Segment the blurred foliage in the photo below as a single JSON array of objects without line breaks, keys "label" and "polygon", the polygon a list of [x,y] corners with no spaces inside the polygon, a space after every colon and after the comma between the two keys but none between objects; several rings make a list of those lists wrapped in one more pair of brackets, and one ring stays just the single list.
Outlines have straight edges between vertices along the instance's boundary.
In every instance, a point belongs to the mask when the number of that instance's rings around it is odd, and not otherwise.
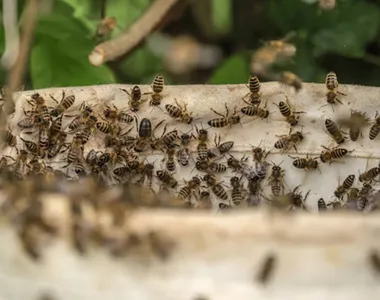
[{"label": "blurred foliage", "polygon": [[[277,70],[287,70],[297,73],[304,81],[323,82],[326,73],[331,70],[337,73],[341,82],[369,85],[377,85],[380,74],[380,1],[370,0],[337,0],[337,7],[331,11],[320,11],[317,0],[194,0],[177,14],[177,18],[159,29],[169,36],[189,35],[197,39],[199,43],[219,47],[223,57],[215,66],[191,69],[185,74],[178,75],[168,69],[163,56],[159,54],[147,44],[140,45],[133,53],[116,61],[100,67],[93,67],[88,61],[88,55],[97,43],[94,37],[97,25],[101,18],[101,0],[40,0],[52,4],[50,11],[40,14],[27,68],[26,87],[35,89],[54,86],[65,86],[99,84],[122,82],[149,83],[157,73],[165,74],[166,83],[211,83],[215,84],[228,83],[246,83],[249,74],[250,54],[268,40],[282,38],[293,30],[297,35],[290,41],[297,46],[297,54],[292,60],[275,66]],[[123,29],[128,28],[154,0],[107,0],[105,14],[116,18],[118,25],[111,37],[119,35]],[[1,27],[0,34],[0,51],[4,52],[4,33]],[[18,0],[21,21],[25,1]],[[0,70],[0,82],[5,83],[6,71]]]}]

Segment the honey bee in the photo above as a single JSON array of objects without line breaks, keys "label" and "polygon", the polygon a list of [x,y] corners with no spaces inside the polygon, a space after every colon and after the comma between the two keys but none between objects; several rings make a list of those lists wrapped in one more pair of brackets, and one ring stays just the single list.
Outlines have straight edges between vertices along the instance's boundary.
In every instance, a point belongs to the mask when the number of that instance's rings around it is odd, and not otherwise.
[{"label": "honey bee", "polygon": [[214,162],[210,162],[207,160],[198,160],[195,165],[195,168],[200,171],[211,173],[222,173],[226,171],[227,169],[227,167],[223,164]]},{"label": "honey bee", "polygon": [[182,166],[186,166],[189,164],[190,158],[190,151],[188,147],[189,144],[192,136],[189,136],[191,135],[184,133],[186,134],[181,134],[180,138],[181,142],[181,144],[180,148],[177,152],[177,159],[178,163]]},{"label": "honey bee", "polygon": [[264,119],[268,118],[269,114],[270,114],[268,110],[255,106],[249,105],[251,106],[243,107],[241,110],[242,113],[249,116],[256,116],[262,119]]},{"label": "honey bee", "polygon": [[306,158],[295,157],[289,156],[290,158],[294,159],[293,164],[293,166],[299,169],[303,169],[306,171],[308,171],[318,169],[320,173],[319,166],[319,164],[316,157],[314,158],[310,158],[307,154]]},{"label": "honey bee", "polygon": [[78,158],[79,160],[83,152],[83,144],[82,137],[79,135],[75,135],[73,138],[73,139],[69,148],[69,153],[68,151],[66,162],[67,160],[67,165],[66,165],[61,168],[65,168],[67,167],[73,163],[77,162]]},{"label": "honey bee", "polygon": [[302,82],[300,78],[296,75],[294,73],[287,71],[285,71],[281,73],[279,81],[284,84],[290,86],[292,86],[296,91],[297,93],[301,88],[302,90]]},{"label": "honey bee", "polygon": [[320,198],[317,203],[318,207],[318,211],[320,212],[325,211],[327,210],[327,206],[326,203],[323,198]]},{"label": "honey bee", "polygon": [[208,120],[208,125],[212,127],[220,128],[225,127],[228,125],[241,124],[240,122],[241,118],[238,114],[237,116],[237,107],[234,108],[234,111],[232,115],[230,117],[229,114],[229,110],[226,103],[225,104],[226,113],[225,115],[221,114],[213,109],[211,108],[212,111],[216,114],[222,117],[220,118],[216,118],[209,121]]},{"label": "honey bee", "polygon": [[325,84],[328,91],[326,94],[327,99],[327,103],[332,105],[337,103],[344,104],[337,98],[338,96],[338,94],[343,95],[347,95],[343,93],[342,93],[337,90],[339,85],[336,74],[334,72],[330,72],[326,75]]},{"label": "honey bee", "polygon": [[3,136],[3,140],[8,147],[15,148],[17,152],[18,151],[16,147],[17,143],[17,139],[15,135],[12,133],[10,129],[6,130],[3,130],[2,134]]},{"label": "honey bee", "polygon": [[80,131],[77,134],[81,137],[83,145],[85,145],[88,141],[90,137],[94,131],[96,126],[99,122],[97,122],[97,118],[96,117],[92,115],[87,121],[84,125],[84,128]]},{"label": "honey bee", "polygon": [[136,123],[136,127],[138,134],[138,138],[135,143],[134,150],[137,152],[142,152],[146,150],[149,147],[152,135],[152,134],[164,121],[165,120],[160,121],[154,128],[152,131],[152,125],[150,120],[146,118],[143,118],[140,123],[140,126],[138,123],[137,118],[135,119]]},{"label": "honey bee", "polygon": [[230,180],[230,184],[232,188],[231,194],[231,198],[234,205],[237,206],[245,205],[247,201],[246,196],[246,192],[242,186],[242,185],[241,181],[242,177],[233,176]]},{"label": "honey bee", "polygon": [[210,210],[212,207],[211,196],[209,191],[207,190],[202,190],[200,193],[200,197],[197,203],[197,204],[196,208],[201,209],[205,209]]},{"label": "honey bee", "polygon": [[208,152],[208,157],[210,158],[214,158],[220,156],[221,156],[227,153],[233,148],[234,144],[234,142],[233,141],[229,141],[221,143],[221,135],[219,134],[220,135],[215,134],[214,140],[215,148],[209,149]]},{"label": "honey bee", "polygon": [[276,137],[280,137],[280,138],[274,145],[275,148],[277,149],[281,149],[285,151],[286,151],[292,148],[293,147],[294,148],[296,152],[298,152],[296,146],[298,144],[304,140],[304,134],[303,136],[302,132],[296,131],[295,133],[291,133],[291,130],[289,134],[290,135],[281,135]]},{"label": "honey bee", "polygon": [[201,184],[201,181],[199,177],[195,176],[188,182],[187,182],[185,186],[181,188],[179,192],[178,193],[178,198],[185,202],[189,199],[190,199],[192,195],[196,192],[199,192],[199,188]]},{"label": "honey bee", "polygon": [[148,163],[144,165],[143,166],[141,169],[141,176],[139,180],[137,181],[142,185],[144,185],[146,178],[148,181],[148,186],[150,189],[152,185],[153,177],[154,163]]},{"label": "honey bee", "polygon": [[225,201],[228,200],[228,195],[226,191],[221,184],[216,182],[216,180],[215,176],[211,174],[207,174],[201,179],[206,182],[207,186],[210,187],[214,195],[218,198]]},{"label": "honey bee", "polygon": [[326,119],[325,122],[325,127],[329,135],[339,144],[341,144],[345,142],[345,139],[342,133],[339,129],[335,122],[330,119]]},{"label": "honey bee", "polygon": [[96,38],[100,40],[108,39],[112,32],[117,26],[117,22],[115,17],[104,17],[99,23],[96,29]]},{"label": "honey bee", "polygon": [[186,103],[182,106],[180,105],[176,99],[174,99],[176,105],[168,104],[165,105],[165,108],[168,114],[173,118],[183,123],[190,124],[193,122],[194,118],[190,115],[192,115],[191,111],[190,114],[187,109],[187,103]]},{"label": "honey bee", "polygon": [[343,197],[353,185],[355,180],[355,175],[353,174],[349,175],[348,175],[345,180],[344,180],[342,185],[339,185],[335,191],[334,192],[335,197],[342,199]]},{"label": "honey bee", "polygon": [[63,91],[62,94],[62,98],[60,102],[58,104],[58,102],[51,94],[50,96],[58,105],[53,109],[50,111],[50,115],[54,117],[57,117],[61,115],[73,105],[75,101],[75,96],[73,95],[71,95],[67,97],[65,95],[65,91]]},{"label": "honey bee", "polygon": [[375,119],[375,120],[373,124],[370,129],[369,135],[369,139],[372,140],[374,140],[378,135],[380,131],[380,117],[378,117],[378,112],[376,112]]},{"label": "honey bee", "polygon": [[71,131],[72,132],[74,132],[82,128],[86,122],[87,122],[91,115],[92,115],[93,111],[92,107],[83,102],[80,107],[80,111],[79,115],[72,116],[70,115],[64,115],[67,117],[76,117],[67,125]]},{"label": "honey bee", "polygon": [[362,134],[361,129],[369,123],[369,118],[367,118],[365,113],[359,111],[351,110],[351,114],[350,118],[346,119],[341,119],[336,122],[341,126],[345,126],[349,128],[349,135],[352,141],[356,141]]},{"label": "honey bee", "polygon": [[378,176],[380,173],[380,168],[378,167],[374,167],[363,173],[359,174],[359,182],[370,182],[374,180],[376,176]]},{"label": "honey bee", "polygon": [[290,209],[298,209],[307,210],[306,206],[305,205],[306,200],[310,192],[310,190],[306,193],[304,197],[303,198],[301,193],[296,193],[296,192],[300,186],[297,186],[293,191],[287,194],[289,196],[290,202]]},{"label": "honey bee", "polygon": [[134,118],[130,115],[124,112],[119,112],[118,108],[114,105],[113,104],[113,108],[112,108],[107,105],[105,105],[106,107],[103,112],[104,117],[112,122],[117,121],[127,124],[132,123],[134,120]]},{"label": "honey bee", "polygon": [[324,146],[321,146],[325,149],[320,155],[320,159],[322,163],[330,162],[330,165],[334,159],[337,159],[342,158],[353,151],[354,150],[350,151],[349,150],[342,148],[338,148],[336,147],[331,149]]},{"label": "honey bee", "polygon": [[22,129],[27,129],[31,128],[36,124],[40,123],[39,117],[36,115],[31,115],[18,121],[17,126],[21,128]]},{"label": "honey bee", "polygon": [[168,145],[166,153],[166,158],[164,158],[165,164],[166,169],[170,172],[174,172],[176,168],[176,163],[174,158],[176,153],[174,144],[169,144],[171,145]]},{"label": "honey bee", "polygon": [[24,139],[20,137],[20,138],[23,142],[27,150],[28,151],[33,154],[38,156],[42,158],[44,158],[45,154],[45,152],[44,150],[39,148],[39,146],[35,143],[31,141],[25,140]]},{"label": "honey bee", "polygon": [[44,150],[48,150],[49,146],[49,127],[46,125],[42,126],[41,126],[39,130],[39,140],[38,145],[40,149]]},{"label": "honey bee", "polygon": [[134,86],[131,90],[131,92],[130,92],[125,89],[120,89],[129,95],[130,99],[128,103],[128,104],[130,107],[132,112],[137,112],[142,104],[147,100],[142,100],[142,95],[145,95],[150,93],[146,93],[142,94],[140,89],[138,86]]},{"label": "honey bee", "polygon": [[276,257],[273,253],[270,253],[266,255],[260,268],[259,271],[256,276],[256,281],[257,281],[261,284],[267,284],[273,275],[277,262],[277,258]]},{"label": "honey bee", "polygon": [[299,115],[307,112],[302,111],[296,112],[298,111],[294,111],[293,107],[290,105],[289,100],[287,96],[285,96],[286,98],[286,103],[282,101],[280,101],[278,105],[276,104],[277,105],[279,109],[281,114],[285,117],[287,122],[292,126],[296,126],[298,124],[299,120]]},{"label": "honey bee", "polygon": [[171,187],[169,188],[174,188],[176,187],[178,183],[176,179],[166,171],[164,170],[158,170],[156,171],[157,179],[159,180],[166,186]]},{"label": "honey bee", "polygon": [[164,86],[164,77],[161,75],[155,75],[157,76],[153,79],[152,86],[153,93],[151,97],[150,104],[152,106],[157,106],[161,104],[162,98],[163,98],[161,94],[163,90]]},{"label": "honey bee", "polygon": [[284,181],[285,172],[280,166],[282,162],[278,165],[273,164],[272,171],[270,176],[268,180],[268,184],[269,186],[270,184],[272,193],[275,196],[279,196],[277,195],[283,194],[285,186]]},{"label": "honey bee", "polygon": [[48,159],[54,158],[56,156],[60,153],[62,148],[65,144],[65,142],[67,137],[67,133],[63,131],[60,131],[57,136],[54,142],[53,141],[51,145],[49,148],[47,155]]},{"label": "honey bee", "polygon": [[178,130],[173,130],[167,133],[166,134],[167,126],[166,124],[160,138],[155,138],[153,134],[153,140],[151,144],[152,149],[157,150],[162,150],[168,146],[172,144],[179,138],[178,135]]},{"label": "honey bee", "polygon": [[31,96],[31,100],[27,100],[28,103],[32,105],[34,109],[30,112],[29,113],[24,110],[24,113],[28,116],[33,116],[33,115],[37,116],[37,120],[39,120],[39,122],[50,123],[52,119],[49,113],[48,107],[46,105],[45,99],[38,93],[36,93]]},{"label": "honey bee", "polygon": [[261,88],[260,82],[257,76],[251,75],[249,79],[247,87],[248,87],[250,92],[242,98],[245,102],[245,98],[249,97],[249,104],[257,106],[259,106],[261,102],[262,93],[261,95],[260,90],[260,86]]}]

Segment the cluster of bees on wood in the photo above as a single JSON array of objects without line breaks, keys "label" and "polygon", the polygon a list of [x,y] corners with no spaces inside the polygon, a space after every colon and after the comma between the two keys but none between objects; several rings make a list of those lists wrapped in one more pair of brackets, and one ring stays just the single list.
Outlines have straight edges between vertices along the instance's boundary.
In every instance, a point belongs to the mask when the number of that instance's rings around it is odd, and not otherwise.
[{"label": "cluster of bees on wood", "polygon": [[[246,105],[238,111],[236,105],[232,110],[225,104],[225,115],[211,108],[216,117],[207,121],[208,129],[195,123],[196,119],[186,105],[174,99],[174,103],[162,105],[164,85],[164,77],[158,74],[151,84],[152,91],[143,93],[137,85],[129,90],[121,89],[121,93],[127,97],[129,110],[120,109],[112,104],[106,104],[95,114],[95,107],[99,104],[75,103],[75,95],[68,95],[63,91],[59,101],[49,94],[53,106],[49,106],[46,99],[37,92],[31,95],[24,107],[23,116],[17,123],[20,133],[17,137],[10,128],[1,130],[4,145],[16,151],[17,156],[3,155],[0,160],[0,178],[3,186],[10,189],[10,196],[1,205],[2,210],[11,211],[10,215],[17,215],[11,207],[24,207],[22,214],[25,218],[20,225],[20,234],[23,244],[31,244],[35,233],[41,231],[52,235],[55,231],[43,222],[41,206],[37,200],[30,200],[33,205],[29,208],[25,205],[15,205],[18,193],[33,189],[37,195],[38,191],[52,190],[69,194],[63,184],[71,185],[78,181],[86,180],[92,190],[99,190],[98,194],[103,195],[111,188],[118,187],[125,191],[107,203],[107,211],[113,215],[115,225],[125,212],[120,208],[141,206],[210,209],[216,206],[219,211],[267,204],[271,207],[287,211],[307,210],[306,201],[310,191],[303,193],[300,185],[290,191],[285,181],[286,170],[279,165],[269,161],[268,156],[272,150],[282,153],[294,149],[297,153],[297,146],[306,139],[300,124],[304,111],[296,111],[286,95],[283,100],[275,104],[283,120],[289,124],[289,133],[278,137],[271,150],[252,145],[251,164],[247,155],[237,159],[230,151],[234,148],[234,141],[222,141],[220,133],[210,137],[209,130],[240,125],[243,118],[266,119],[271,115],[263,98],[260,81],[257,76],[250,76],[248,82],[248,93],[241,99]],[[362,129],[370,124],[369,139],[374,140],[380,132],[380,117],[376,116],[372,125],[365,113],[352,110],[351,115],[344,118],[325,120],[325,131],[337,145],[327,147],[323,145],[323,150],[318,157],[303,157],[291,156],[293,167],[310,172],[319,172],[320,164],[331,164],[344,158],[353,151],[340,146],[349,138],[354,142],[363,136]],[[380,165],[357,175],[361,187],[354,187],[356,175],[350,174],[335,190],[332,201],[318,200],[318,211],[330,209],[351,209],[363,211],[370,211],[376,208],[376,191],[372,186],[380,172]],[[164,120],[155,122],[147,118],[139,119],[138,114],[145,101],[154,109],[160,109],[176,123],[186,124],[190,130],[186,132],[175,129],[168,131]],[[342,105],[344,94],[340,91],[336,74],[330,71],[326,77],[326,105]],[[83,220],[82,209],[73,204],[73,234],[76,248],[83,253],[85,246],[81,244],[86,231]],[[192,168],[198,173],[182,183],[176,178],[180,168]],[[105,150],[87,148],[91,139],[101,135]],[[299,90],[303,87],[298,77],[289,75],[287,80],[281,81]],[[147,157],[154,151],[163,153],[164,157],[161,162],[148,162]],[[91,193],[79,197],[97,208],[103,205],[93,203],[95,196]],[[52,162],[59,156],[64,158],[64,165],[54,169]],[[233,173],[228,183],[219,178],[229,171]],[[28,251],[32,257],[39,257],[33,245]],[[68,114],[75,105],[79,108],[76,114]],[[160,136],[155,134],[156,128],[164,127]],[[159,184],[159,191],[153,189],[153,180]],[[268,185],[271,195],[266,195],[263,190]],[[91,236],[99,240],[99,233]],[[25,201],[25,195],[19,199]],[[346,128],[348,133],[342,132]]]}]

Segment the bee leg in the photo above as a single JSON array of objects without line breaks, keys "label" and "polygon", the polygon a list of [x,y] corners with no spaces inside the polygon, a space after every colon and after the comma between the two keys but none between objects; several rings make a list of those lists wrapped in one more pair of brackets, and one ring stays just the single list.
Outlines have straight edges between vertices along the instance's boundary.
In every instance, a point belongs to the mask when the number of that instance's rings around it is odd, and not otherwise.
[{"label": "bee leg", "polygon": [[211,108],[210,108],[214,113],[224,118],[225,118],[225,115],[222,114],[218,112]]},{"label": "bee leg", "polygon": [[132,95],[125,89],[119,89],[122,91],[126,93],[130,96]]},{"label": "bee leg", "polygon": [[336,97],[336,101],[342,105],[344,104],[337,98]]},{"label": "bee leg", "polygon": [[345,94],[339,91],[338,91],[335,93],[342,95],[347,96],[347,94]]}]

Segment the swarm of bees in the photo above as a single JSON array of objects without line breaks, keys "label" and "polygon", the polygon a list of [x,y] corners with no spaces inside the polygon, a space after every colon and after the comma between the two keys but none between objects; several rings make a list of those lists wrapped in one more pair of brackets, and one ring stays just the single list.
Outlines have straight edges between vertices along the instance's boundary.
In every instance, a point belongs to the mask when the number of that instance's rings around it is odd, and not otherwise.
[{"label": "swarm of bees", "polygon": [[[264,148],[261,144],[251,145],[251,152],[239,158],[234,153],[235,142],[226,138],[221,130],[237,130],[241,127],[250,126],[241,121],[246,118],[255,120],[259,123],[272,118],[269,110],[267,97],[257,76],[251,75],[248,80],[248,91],[240,96],[237,103],[222,103],[225,109],[224,113],[211,108],[210,114],[218,115],[206,121],[208,125],[198,122],[189,104],[178,99],[167,100],[163,75],[156,75],[148,91],[143,91],[137,85],[128,90],[122,88],[124,107],[117,107],[114,103],[92,104],[86,101],[78,102],[75,95],[62,91],[60,98],[35,93],[28,97],[24,106],[23,117],[16,123],[17,129],[8,127],[2,129],[3,146],[9,150],[9,155],[3,155],[0,159],[1,186],[6,190],[6,198],[1,205],[1,212],[13,220],[15,215],[23,215],[19,233],[21,244],[29,255],[37,261],[41,256],[41,247],[38,236],[54,237],[58,229],[43,217],[40,194],[53,192],[66,194],[71,202],[73,247],[81,254],[86,253],[89,244],[108,244],[111,254],[120,256],[131,246],[133,238],[122,243],[111,242],[106,233],[87,225],[82,211],[90,204],[93,209],[108,211],[115,225],[127,222],[126,212],[137,207],[161,207],[210,210],[223,212],[250,207],[266,206],[284,211],[309,211],[310,191],[304,188],[301,182],[298,186],[289,187],[287,182],[291,172],[309,172],[314,176],[321,176],[323,169],[345,161],[353,151],[341,145],[349,140],[356,141],[363,136],[363,129],[372,123],[364,112],[351,110],[351,114],[343,118],[325,118],[321,127],[336,145],[322,146],[320,153],[299,153],[297,147],[310,140],[307,132],[303,131],[305,111],[297,110],[288,95],[276,102],[278,121],[283,123],[290,131],[286,134],[272,134],[277,137],[271,149]],[[375,187],[380,177],[380,166],[363,169],[357,174],[347,174],[342,182],[337,182],[336,189],[331,192],[331,199],[319,199],[315,201],[320,212],[338,209],[348,209],[366,212],[376,209],[378,191]],[[342,103],[336,96],[344,94],[339,91],[335,73],[331,72],[326,76],[327,104]],[[161,111],[164,117],[157,119],[141,116],[141,111],[152,106]],[[286,159],[291,162],[290,168],[281,162],[272,162],[267,158],[272,152],[287,154]],[[374,140],[380,131],[380,118],[377,113],[369,131],[369,139]],[[153,247],[160,257],[166,257],[167,249],[161,245]],[[191,175],[186,179],[180,177],[181,170],[187,169]],[[158,153],[162,155],[161,159],[150,160],[151,153]],[[274,48],[282,46],[273,41],[267,44]],[[296,90],[301,88],[300,82],[292,84]],[[149,239],[150,246],[158,241]],[[110,201],[104,202],[102,197],[109,197]],[[75,187],[78,181],[83,188]],[[20,203],[29,199],[28,205]],[[94,140],[102,143],[94,146]]]}]

